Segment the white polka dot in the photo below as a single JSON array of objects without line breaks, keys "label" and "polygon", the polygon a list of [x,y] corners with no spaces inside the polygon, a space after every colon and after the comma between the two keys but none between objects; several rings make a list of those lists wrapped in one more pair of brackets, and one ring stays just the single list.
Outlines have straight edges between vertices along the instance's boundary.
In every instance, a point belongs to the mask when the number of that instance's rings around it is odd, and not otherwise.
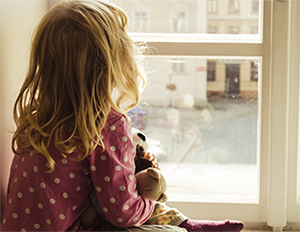
[{"label": "white polka dot", "polygon": [[121,186],[118,188],[122,191],[125,191],[126,189],[126,187],[125,186]]},{"label": "white polka dot", "polygon": [[119,223],[123,222],[123,219],[121,218],[117,218],[117,220]]},{"label": "white polka dot", "polygon": [[43,205],[44,204],[40,203],[38,204],[38,208],[43,209]]},{"label": "white polka dot", "polygon": [[110,149],[111,151],[115,151],[117,149],[113,146],[111,146]]},{"label": "white polka dot", "polygon": [[51,225],[51,220],[47,219],[46,221],[48,225]]},{"label": "white polka dot", "polygon": [[23,228],[22,227],[21,232],[26,232],[26,230],[27,229]]},{"label": "white polka dot", "polygon": [[35,165],[33,168],[34,172],[37,172],[38,170],[38,169]]},{"label": "white polka dot", "polygon": [[109,176],[107,176],[103,179],[107,182],[109,182],[111,180]]},{"label": "white polka dot", "polygon": [[37,230],[38,229],[40,228],[40,225],[37,223],[35,223],[34,226]]},{"label": "white polka dot", "polygon": [[126,210],[130,209],[129,208],[129,206],[127,205],[123,208]]},{"label": "white polka dot", "polygon": [[121,121],[125,121],[125,119],[122,115],[121,120]]},{"label": "white polka dot", "polygon": [[61,220],[64,220],[65,219],[65,215],[64,214],[60,214],[59,216]]},{"label": "white polka dot", "polygon": [[103,135],[100,135],[100,138],[103,139],[104,138]]},{"label": "white polka dot", "polygon": [[111,127],[110,125],[110,130],[113,131],[115,130],[115,126],[113,124]]},{"label": "white polka dot", "polygon": [[68,160],[64,158],[60,161],[64,164],[67,164]]},{"label": "white polka dot", "polygon": [[24,162],[25,158],[24,156],[21,161]]},{"label": "white polka dot", "polygon": [[55,204],[56,200],[55,202],[55,199],[52,198],[49,200],[51,204]]},{"label": "white polka dot", "polygon": [[129,179],[132,180],[133,180],[133,175],[129,175]]},{"label": "white polka dot", "polygon": [[122,170],[120,169],[122,168],[118,165],[114,168],[118,171]]},{"label": "white polka dot", "polygon": [[135,222],[139,219],[136,217],[135,217],[133,218],[133,222]]},{"label": "white polka dot", "polygon": [[18,218],[18,214],[17,213],[13,213],[12,216],[15,220],[16,219]]},{"label": "white polka dot", "polygon": [[84,156],[81,154],[80,153],[77,157],[78,159],[82,159]]},{"label": "white polka dot", "polygon": [[124,162],[127,162],[128,160],[127,156],[126,158],[125,156],[123,159]]},{"label": "white polka dot", "polygon": [[10,198],[8,202],[10,205],[12,203],[12,199]]},{"label": "white polka dot", "polygon": [[14,181],[16,183],[18,179],[17,176]]},{"label": "white polka dot", "polygon": [[30,156],[33,156],[33,152],[30,152]]},{"label": "white polka dot", "polygon": [[28,208],[26,208],[25,211],[27,214],[30,214],[30,209]]},{"label": "white polka dot", "polygon": [[3,219],[2,223],[5,224],[6,223],[6,219]]},{"label": "white polka dot", "polygon": [[74,212],[77,208],[77,206],[73,206],[72,209]]},{"label": "white polka dot", "polygon": [[76,189],[77,193],[78,192],[82,189],[81,188],[79,185]]},{"label": "white polka dot", "polygon": [[23,177],[27,177],[27,172],[25,170],[23,173]]},{"label": "white polka dot", "polygon": [[[86,170],[85,175],[89,175],[90,173],[91,172],[87,171]],[[95,171],[94,169],[93,171]]]},{"label": "white polka dot", "polygon": [[136,198],[139,196],[135,193],[133,194],[135,199]]},{"label": "white polka dot", "polygon": [[23,194],[20,192],[16,195],[20,198],[23,198]]},{"label": "white polka dot", "polygon": [[108,158],[104,155],[103,155],[100,157],[102,161],[104,161]]},{"label": "white polka dot", "polygon": [[100,192],[102,191],[101,187],[97,186],[96,189],[99,193]]},{"label": "white polka dot", "polygon": [[126,136],[123,136],[122,139],[125,143],[128,139]]},{"label": "white polka dot", "polygon": [[50,167],[50,165],[48,161],[46,164],[46,165],[49,169]]},{"label": "white polka dot", "polygon": [[41,182],[43,183],[40,183],[40,187],[44,189],[46,188],[46,187],[45,183]]},{"label": "white polka dot", "polygon": [[96,171],[97,168],[95,166],[91,166],[91,170],[94,171]]},{"label": "white polka dot", "polygon": [[55,178],[54,181],[57,185],[58,184],[60,183],[60,179],[59,178]]},{"label": "white polka dot", "polygon": [[105,207],[102,208],[104,212],[108,212],[108,209]]},{"label": "white polka dot", "polygon": [[113,203],[117,202],[116,201],[116,199],[112,197],[111,199],[110,197],[110,202]]},{"label": "white polka dot", "polygon": [[70,173],[69,176],[70,178],[74,178],[75,176],[75,174],[74,173]]},{"label": "white polka dot", "polygon": [[15,167],[16,170],[18,168],[18,164],[16,164]]},{"label": "white polka dot", "polygon": [[64,191],[63,196],[64,198],[68,198],[68,194],[65,192]]}]

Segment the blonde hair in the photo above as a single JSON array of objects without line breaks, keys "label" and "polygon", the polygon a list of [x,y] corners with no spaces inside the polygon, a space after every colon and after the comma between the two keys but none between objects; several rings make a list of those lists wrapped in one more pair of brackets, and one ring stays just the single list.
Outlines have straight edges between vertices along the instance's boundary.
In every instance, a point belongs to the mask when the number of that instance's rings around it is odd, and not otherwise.
[{"label": "blonde hair", "polygon": [[[104,126],[111,107],[121,113],[128,111],[138,104],[141,90],[145,84],[145,79],[141,70],[136,61],[136,56],[139,52],[138,48],[126,32],[127,16],[121,9],[111,4],[97,0],[84,1],[67,1],[59,3],[49,10],[38,26],[33,39],[28,72],[14,106],[14,117],[17,127],[12,140],[12,149],[17,154],[21,154],[25,151],[38,152],[45,156],[51,166],[49,172],[54,171],[55,163],[47,149],[53,138],[56,147],[64,157],[73,152],[79,152],[82,156],[81,161],[92,153],[96,146],[100,146],[104,149],[104,145],[101,139],[101,131]],[[111,94],[114,89],[119,93],[118,98],[114,101]],[[126,108],[122,109],[121,105],[130,102]]]}]

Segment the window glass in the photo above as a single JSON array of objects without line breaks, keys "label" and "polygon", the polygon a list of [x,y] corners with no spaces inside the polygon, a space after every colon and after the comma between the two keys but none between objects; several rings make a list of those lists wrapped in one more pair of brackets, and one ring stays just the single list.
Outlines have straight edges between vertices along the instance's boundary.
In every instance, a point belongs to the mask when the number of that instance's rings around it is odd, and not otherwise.
[{"label": "window glass", "polygon": [[[110,0],[125,10],[129,17],[129,32],[165,33],[170,33],[211,34],[228,34],[233,32],[229,29],[233,24],[235,28],[239,28],[239,30],[233,29],[235,34],[258,34],[258,31],[252,31],[253,27],[259,28],[259,22],[260,0],[147,0]],[[137,17],[137,12],[142,12],[147,10],[147,16]],[[146,26],[147,30],[144,29]]]},{"label": "window glass", "polygon": [[243,58],[235,59],[223,57],[219,58],[152,56],[147,57],[150,74],[148,83],[139,106],[128,114],[132,119],[132,127],[142,131],[147,135],[150,146],[149,150],[155,153],[160,164],[161,169],[168,181],[168,195],[172,198],[189,195],[193,200],[216,197],[220,199],[234,201],[240,199],[253,201],[258,200],[258,139],[260,131],[258,124],[259,114],[258,108],[259,78],[260,72],[259,67],[260,59],[249,59]]}]

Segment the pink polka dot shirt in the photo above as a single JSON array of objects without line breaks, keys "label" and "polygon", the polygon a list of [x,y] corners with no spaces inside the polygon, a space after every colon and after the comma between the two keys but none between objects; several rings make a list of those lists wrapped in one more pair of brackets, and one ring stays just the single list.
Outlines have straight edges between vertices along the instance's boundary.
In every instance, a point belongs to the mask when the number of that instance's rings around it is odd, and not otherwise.
[{"label": "pink polka dot shirt", "polygon": [[88,196],[91,190],[95,188],[99,199],[99,203],[105,216],[116,226],[121,227],[138,226],[145,222],[153,212],[154,203],[140,197],[136,189],[136,184],[134,159],[135,151],[132,141],[131,127],[127,118],[112,109],[108,117],[106,125],[102,132],[103,141],[105,145],[105,151],[97,147],[88,158],[80,162],[71,159],[81,155],[74,153],[66,158],[62,156],[52,143],[49,147],[49,151],[56,163],[53,173],[46,173],[49,169],[49,165],[43,155],[26,152],[22,155],[16,155],[12,163],[8,189],[7,203],[1,226],[1,231],[71,231],[82,230],[80,216],[88,208],[91,203]]}]

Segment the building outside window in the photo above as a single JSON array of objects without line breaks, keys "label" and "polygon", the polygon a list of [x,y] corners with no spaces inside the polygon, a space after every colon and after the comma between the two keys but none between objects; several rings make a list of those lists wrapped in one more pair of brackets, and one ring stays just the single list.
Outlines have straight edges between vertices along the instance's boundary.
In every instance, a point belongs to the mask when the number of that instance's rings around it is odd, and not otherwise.
[{"label": "building outside window", "polygon": [[259,13],[259,1],[257,0],[253,0],[252,3],[252,13]]}]

